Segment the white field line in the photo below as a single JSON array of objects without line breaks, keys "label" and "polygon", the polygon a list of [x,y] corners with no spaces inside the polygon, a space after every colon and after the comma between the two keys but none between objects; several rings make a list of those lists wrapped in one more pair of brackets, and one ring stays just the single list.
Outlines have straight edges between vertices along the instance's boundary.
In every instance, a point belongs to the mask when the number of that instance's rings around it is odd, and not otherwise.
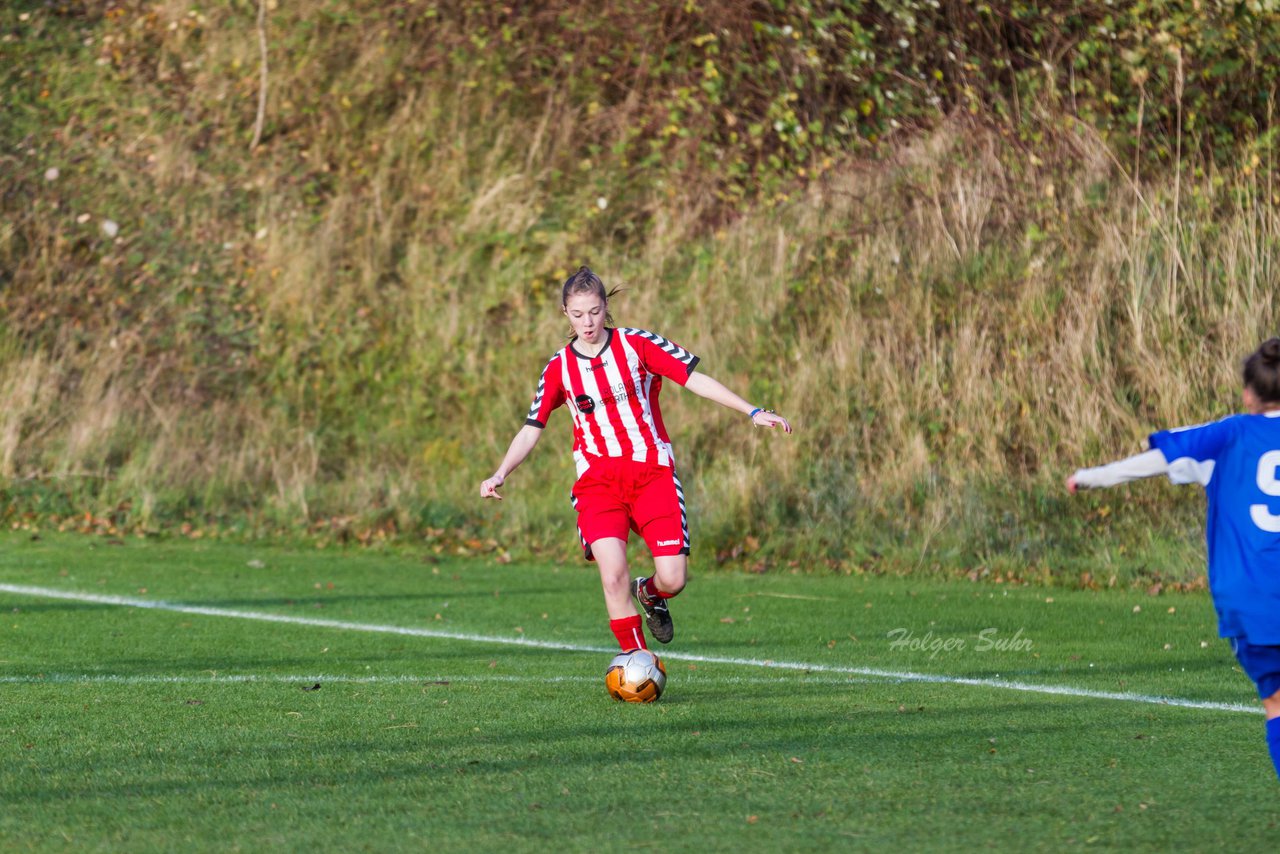
[{"label": "white field line", "polygon": [[[667,660],[761,668],[862,677],[893,682],[910,682],[990,688],[1048,695],[1159,705],[1202,710],[1260,714],[1260,706],[1097,690],[1061,685],[1047,685],[991,678],[981,678],[801,662],[700,655],[663,650],[662,657]],[[379,624],[348,622],[175,603],[20,585],[0,584],[0,592],[42,598],[60,599],[97,604],[340,630],[453,640],[476,643],[577,652],[604,653],[616,652],[616,648],[543,641],[525,638],[471,634]]]}]

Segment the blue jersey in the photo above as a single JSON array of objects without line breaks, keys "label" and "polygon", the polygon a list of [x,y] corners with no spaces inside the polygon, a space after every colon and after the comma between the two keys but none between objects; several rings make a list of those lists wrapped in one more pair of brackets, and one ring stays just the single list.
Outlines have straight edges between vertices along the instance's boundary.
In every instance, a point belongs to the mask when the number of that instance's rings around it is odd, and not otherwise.
[{"label": "blue jersey", "polygon": [[1200,483],[1205,489],[1208,504],[1206,531],[1210,588],[1218,614],[1220,636],[1244,638],[1254,645],[1280,645],[1280,416],[1276,413],[1264,415],[1237,415],[1204,425],[1154,433],[1150,438],[1150,446],[1161,451],[1169,465],[1168,477],[1175,483]]}]

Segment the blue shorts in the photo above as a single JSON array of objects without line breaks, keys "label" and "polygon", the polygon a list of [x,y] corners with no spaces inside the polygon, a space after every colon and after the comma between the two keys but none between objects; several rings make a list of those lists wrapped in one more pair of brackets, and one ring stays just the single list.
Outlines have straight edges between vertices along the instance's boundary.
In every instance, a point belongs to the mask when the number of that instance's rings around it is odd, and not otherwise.
[{"label": "blue shorts", "polygon": [[1245,672],[1256,683],[1260,699],[1265,699],[1280,691],[1280,646],[1251,645],[1244,637],[1229,638],[1238,661]]}]

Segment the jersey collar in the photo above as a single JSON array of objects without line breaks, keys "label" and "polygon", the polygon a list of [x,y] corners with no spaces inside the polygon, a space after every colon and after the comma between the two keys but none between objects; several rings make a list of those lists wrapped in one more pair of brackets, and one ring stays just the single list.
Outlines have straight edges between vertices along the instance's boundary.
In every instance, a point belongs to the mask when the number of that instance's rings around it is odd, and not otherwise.
[{"label": "jersey collar", "polygon": [[577,339],[568,345],[568,349],[576,356],[581,359],[592,360],[602,357],[609,348],[615,331],[613,327],[606,327],[607,336],[599,352],[594,356],[589,356],[577,350],[574,345]]}]

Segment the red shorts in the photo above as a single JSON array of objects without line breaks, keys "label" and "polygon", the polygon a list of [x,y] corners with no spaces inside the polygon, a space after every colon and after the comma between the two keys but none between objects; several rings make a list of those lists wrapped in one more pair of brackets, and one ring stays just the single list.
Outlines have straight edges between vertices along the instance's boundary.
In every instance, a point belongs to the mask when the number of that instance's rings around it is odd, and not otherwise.
[{"label": "red shorts", "polygon": [[591,465],[578,479],[572,490],[572,503],[578,515],[578,528],[586,559],[593,559],[590,544],[602,538],[611,537],[626,541],[632,529],[640,534],[655,557],[689,554],[690,548],[682,487],[672,467],[612,457],[590,457]]}]

